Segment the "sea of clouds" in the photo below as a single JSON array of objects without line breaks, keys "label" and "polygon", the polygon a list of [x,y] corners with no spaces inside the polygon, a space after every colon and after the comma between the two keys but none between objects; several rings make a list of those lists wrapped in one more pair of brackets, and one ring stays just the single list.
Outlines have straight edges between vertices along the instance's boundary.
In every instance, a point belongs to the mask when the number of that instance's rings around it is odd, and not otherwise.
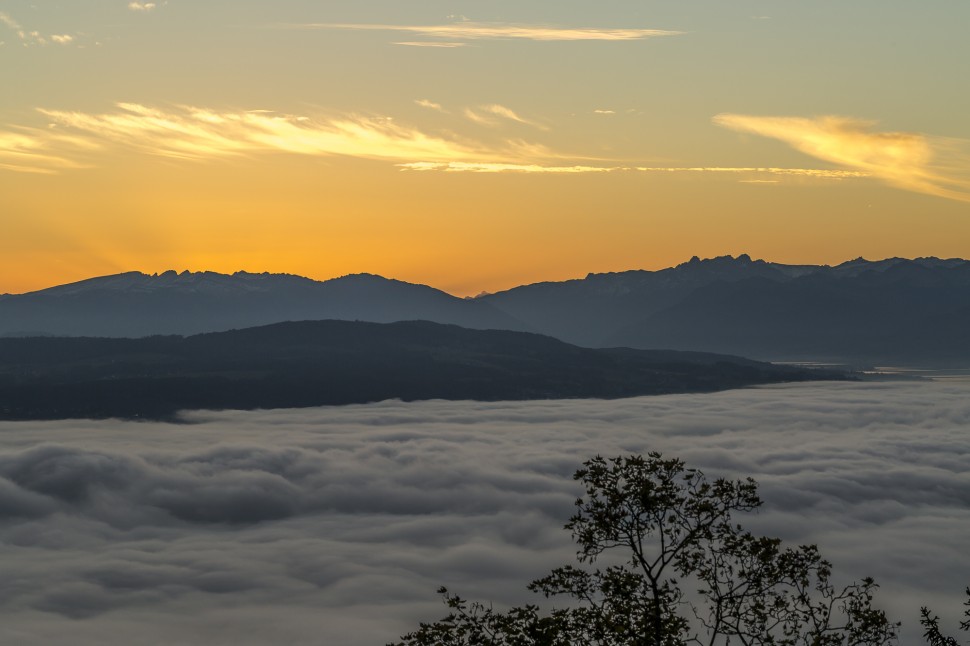
[{"label": "sea of clouds", "polygon": [[757,478],[766,504],[759,513],[738,519],[751,529],[799,543],[817,543],[842,583],[871,574],[881,584],[876,603],[905,624],[903,645],[919,643],[918,608],[927,603],[955,627],[970,568],[970,382],[812,383],[703,394],[624,399],[485,403],[437,401],[275,411],[187,413],[182,425],[109,421],[0,423],[0,644],[382,644],[446,612],[434,590],[443,584],[466,597],[509,603],[540,601],[524,588],[527,582],[573,559],[574,547],[563,526],[580,491],[570,476],[588,457],[657,451],[680,457],[709,475]]}]

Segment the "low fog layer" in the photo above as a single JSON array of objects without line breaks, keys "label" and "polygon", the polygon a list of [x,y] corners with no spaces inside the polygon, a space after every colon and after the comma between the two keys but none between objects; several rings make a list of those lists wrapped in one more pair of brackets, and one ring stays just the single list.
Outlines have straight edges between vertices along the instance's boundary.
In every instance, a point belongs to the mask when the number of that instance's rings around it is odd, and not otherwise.
[{"label": "low fog layer", "polygon": [[582,400],[504,403],[422,402],[261,412],[189,413],[186,425],[86,421],[0,424],[0,642],[99,644],[380,644],[446,612],[434,592],[441,583],[467,597],[511,603],[540,600],[524,589],[527,582],[572,559],[573,545],[563,527],[579,491],[570,476],[587,457],[659,450],[715,475],[756,477],[767,504],[759,514],[740,518],[750,528],[797,542],[817,542],[842,582],[872,574],[882,586],[876,601],[905,623],[903,644],[917,642],[919,605],[928,604],[948,620],[955,620],[970,573],[966,542],[970,527],[970,382],[881,384],[822,383],[612,401]]}]

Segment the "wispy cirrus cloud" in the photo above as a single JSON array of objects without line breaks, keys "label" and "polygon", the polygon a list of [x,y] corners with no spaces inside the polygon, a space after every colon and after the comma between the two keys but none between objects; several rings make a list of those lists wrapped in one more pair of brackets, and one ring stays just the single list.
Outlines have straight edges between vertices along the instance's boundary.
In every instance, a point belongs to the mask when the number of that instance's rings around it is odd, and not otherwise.
[{"label": "wispy cirrus cloud", "polygon": [[[533,164],[561,157],[540,144],[518,141],[504,141],[493,144],[425,132],[414,127],[399,124],[391,118],[358,116],[318,117],[284,114],[263,110],[231,111],[185,106],[162,109],[131,103],[119,103],[116,110],[103,113],[39,109],[54,127],[48,130],[34,129],[29,137],[10,138],[18,144],[5,145],[5,168],[22,165],[8,161],[16,153],[21,156],[34,151],[36,160],[45,151],[57,151],[57,159],[70,160],[70,151],[64,145],[67,132],[76,140],[103,147],[125,147],[149,154],[179,159],[196,160],[275,153],[286,153],[318,156],[337,155],[395,162],[447,163],[452,162]],[[431,109],[442,109],[438,103],[419,99],[418,104]],[[36,166],[52,173],[58,167],[52,157],[48,164]]]},{"label": "wispy cirrus cloud", "polygon": [[401,42],[395,42],[394,45],[417,47],[442,48],[455,48],[467,46],[467,43],[462,42],[442,41],[405,41]]},{"label": "wispy cirrus cloud", "polygon": [[558,174],[629,172],[650,173],[684,173],[727,174],[755,176],[755,179],[739,179],[738,182],[755,183],[778,183],[779,179],[757,179],[757,176],[783,176],[830,180],[854,179],[868,177],[868,173],[859,171],[793,168],[755,167],[652,167],[609,165],[551,165],[512,163],[454,162],[410,162],[397,164],[404,170],[423,171],[488,173],[525,173]]},{"label": "wispy cirrus cloud", "polygon": [[636,167],[635,170],[646,172],[681,173],[717,173],[740,174],[760,174],[808,177],[822,179],[833,179],[838,180],[870,177],[870,173],[863,171],[796,168],[764,167]]},{"label": "wispy cirrus cloud", "polygon": [[67,135],[55,132],[36,129],[23,129],[19,132],[0,131],[0,169],[18,172],[40,174],[54,174],[63,169],[80,168],[87,167],[83,162],[72,159],[71,155],[97,148],[97,144],[85,138]]},{"label": "wispy cirrus cloud", "polygon": [[537,128],[541,130],[549,130],[544,125],[529,119],[524,118],[511,109],[507,107],[497,104],[487,104],[479,106],[474,109],[470,108],[465,108],[463,112],[464,116],[470,120],[481,125],[490,126],[498,126],[501,120],[505,120]]},{"label": "wispy cirrus cloud", "polygon": [[157,6],[155,2],[143,2],[133,1],[128,3],[128,9],[134,11],[138,11],[149,12],[154,10]]},{"label": "wispy cirrus cloud", "polygon": [[74,36],[67,34],[44,34],[36,30],[31,30],[24,27],[9,15],[0,11],[0,23],[14,33],[24,46],[45,46],[49,44],[68,45],[74,41]]},{"label": "wispy cirrus cloud", "polygon": [[219,111],[192,107],[164,110],[136,104],[120,103],[116,112],[98,114],[45,110],[40,111],[56,123],[108,141],[139,148],[154,154],[179,158],[222,157],[262,152],[283,152],[313,155],[342,155],[379,159],[462,159],[479,157],[486,153],[470,144],[431,135],[412,128],[397,125],[391,118],[347,117],[332,119],[315,119],[264,111]]},{"label": "wispy cirrus cloud", "polygon": [[410,162],[397,164],[404,170],[417,171],[467,172],[476,173],[528,173],[551,174],[602,173],[624,170],[617,167],[606,167],[582,165],[565,165],[561,166],[553,165],[503,163],[487,162]]},{"label": "wispy cirrus cloud", "polygon": [[545,127],[533,121],[522,117],[511,109],[498,104],[481,105],[481,109],[490,114],[525,125],[543,128]]},{"label": "wispy cirrus cloud", "polygon": [[[132,103],[118,103],[115,110],[101,113],[39,109],[50,123],[48,128],[17,128],[0,134],[0,168],[23,172],[48,173],[91,165],[94,150],[108,155],[110,150],[126,149],[169,158],[200,161],[212,159],[284,153],[313,156],[343,156],[391,162],[403,170],[449,172],[563,174],[626,172],[657,173],[732,173],[750,179],[796,176],[824,179],[845,179],[869,176],[868,171],[785,168],[665,167],[636,166],[602,158],[564,154],[537,143],[519,139],[484,142],[451,134],[438,134],[400,123],[389,117],[292,115],[266,110],[223,110],[186,106],[159,108]],[[466,117],[484,119],[490,125],[501,119],[545,129],[543,125],[529,120],[500,104],[488,104],[465,112]],[[428,109],[444,111],[441,105],[424,98],[414,102]]]},{"label": "wispy cirrus cloud", "polygon": [[445,112],[443,106],[439,103],[426,99],[418,99],[413,102],[418,106],[441,112]]},{"label": "wispy cirrus cloud", "polygon": [[542,25],[469,22],[462,22],[440,25],[410,25],[331,23],[313,23],[280,25],[281,27],[295,29],[312,29],[402,32],[415,34],[426,37],[450,40],[520,40],[543,41],[633,41],[656,37],[680,35],[684,32],[655,29],[619,28],[576,28]]},{"label": "wispy cirrus cloud", "polygon": [[486,126],[495,126],[495,121],[481,114],[470,108],[465,107],[462,113],[467,119],[475,123]]},{"label": "wispy cirrus cloud", "polygon": [[898,188],[959,201],[970,201],[970,140],[933,137],[915,133],[874,131],[874,122],[835,116],[827,116],[815,118],[754,116],[733,114],[720,114],[713,118],[715,124],[737,131],[751,133],[780,140],[807,155],[868,174]]}]

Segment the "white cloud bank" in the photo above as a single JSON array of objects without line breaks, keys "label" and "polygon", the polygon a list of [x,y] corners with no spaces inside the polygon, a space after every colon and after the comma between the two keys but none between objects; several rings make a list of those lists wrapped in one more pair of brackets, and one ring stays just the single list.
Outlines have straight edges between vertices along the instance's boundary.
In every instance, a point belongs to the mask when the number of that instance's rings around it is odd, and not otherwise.
[{"label": "white cloud bank", "polygon": [[6,556],[0,586],[0,642],[27,645],[64,642],[75,644],[380,644],[445,613],[433,591],[441,583],[466,596],[510,604],[537,600],[523,588],[530,579],[572,559],[574,548],[562,528],[578,492],[570,475],[589,456],[658,450],[684,458],[710,475],[755,476],[767,503],[761,514],[741,519],[749,527],[793,541],[816,542],[842,579],[872,575],[883,585],[876,602],[906,623],[904,643],[916,643],[918,607],[926,603],[949,620],[956,619],[970,564],[965,548],[970,529],[970,384],[818,384],[608,401],[585,400],[502,403],[424,402],[262,412],[193,413],[182,426],[92,421],[0,424],[0,539]]}]

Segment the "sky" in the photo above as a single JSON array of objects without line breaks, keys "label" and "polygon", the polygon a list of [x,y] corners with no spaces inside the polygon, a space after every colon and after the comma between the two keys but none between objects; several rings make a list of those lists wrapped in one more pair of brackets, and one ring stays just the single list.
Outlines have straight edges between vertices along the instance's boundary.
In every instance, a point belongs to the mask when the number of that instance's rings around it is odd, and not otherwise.
[{"label": "sky", "polygon": [[606,271],[665,268],[691,258],[743,253],[778,262],[835,264],[854,257],[970,256],[970,39],[970,3],[955,1],[870,0],[801,2],[778,0],[484,2],[364,0],[358,2],[127,0],[0,0],[0,292],[17,293],[121,271],[208,270],[294,273],[322,279],[363,271],[426,284],[460,296]]},{"label": "sky", "polygon": [[181,425],[114,421],[0,422],[0,540],[5,554],[0,587],[0,642],[26,646],[60,643],[70,634],[72,644],[383,644],[448,612],[434,591],[442,584],[466,598],[506,604],[550,603],[526,591],[526,583],[574,560],[575,546],[563,527],[581,490],[571,476],[589,457],[658,451],[701,469],[710,477],[756,478],[764,507],[734,519],[758,534],[781,537],[788,545],[813,542],[833,565],[833,583],[840,586],[869,575],[880,585],[873,604],[903,623],[902,644],[920,643],[919,608],[925,604],[942,617],[947,632],[957,632],[968,572],[970,403],[966,382],[812,383],[698,394],[623,399],[510,402],[386,402],[361,406],[273,411],[186,413]]}]

